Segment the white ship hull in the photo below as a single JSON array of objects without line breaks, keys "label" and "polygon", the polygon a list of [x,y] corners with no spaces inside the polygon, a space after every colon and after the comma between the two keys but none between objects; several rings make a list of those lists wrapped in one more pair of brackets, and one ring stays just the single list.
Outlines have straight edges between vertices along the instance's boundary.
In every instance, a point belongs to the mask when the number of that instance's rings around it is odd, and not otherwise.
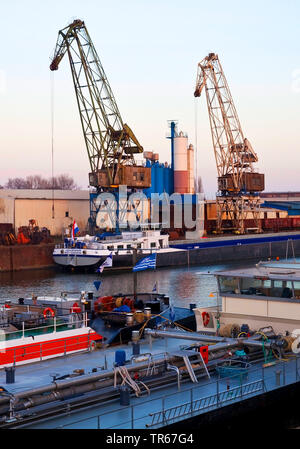
[{"label": "white ship hull", "polygon": [[[53,255],[54,262],[59,265],[67,267],[96,267],[100,265],[111,253],[108,251],[97,251],[99,252],[84,250],[79,250],[65,249],[63,253],[59,250],[54,250]],[[131,251],[121,252],[112,252],[113,260],[113,267],[128,266],[132,266],[132,260],[133,252]],[[183,251],[172,248],[163,248],[163,249],[155,251],[146,250],[138,252],[138,260],[141,258],[154,253],[160,254],[161,253],[169,253],[171,254],[175,252]]]},{"label": "white ship hull", "polygon": [[111,253],[113,260],[113,267],[121,267],[132,266],[133,262],[133,249],[136,248],[137,252],[137,260],[154,253],[166,253],[170,254],[184,250],[180,249],[170,248],[168,243],[169,235],[161,235],[160,231],[148,231],[137,233],[123,233],[122,237],[118,238],[100,241],[90,237],[77,238],[73,244],[68,243],[55,248],[53,252],[53,258],[55,263],[61,266],[68,267],[78,267],[86,268],[99,266]]}]

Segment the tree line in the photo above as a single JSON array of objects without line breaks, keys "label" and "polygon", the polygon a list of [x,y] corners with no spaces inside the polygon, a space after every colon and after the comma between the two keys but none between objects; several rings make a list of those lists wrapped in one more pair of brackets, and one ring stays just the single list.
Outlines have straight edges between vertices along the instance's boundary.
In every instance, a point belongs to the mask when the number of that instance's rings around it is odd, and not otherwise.
[{"label": "tree line", "polygon": [[7,182],[4,186],[0,186],[0,188],[11,189],[43,189],[50,190],[54,189],[59,190],[78,190],[79,186],[75,182],[68,174],[63,174],[58,176],[47,178],[45,178],[40,175],[27,176],[26,178],[17,177],[13,178],[9,178]]}]

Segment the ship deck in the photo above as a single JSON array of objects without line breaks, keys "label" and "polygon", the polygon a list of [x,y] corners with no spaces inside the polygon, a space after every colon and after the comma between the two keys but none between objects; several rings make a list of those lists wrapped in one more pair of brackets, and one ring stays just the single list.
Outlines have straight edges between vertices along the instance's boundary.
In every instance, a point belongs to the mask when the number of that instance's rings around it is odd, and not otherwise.
[{"label": "ship deck", "polygon": [[[200,420],[202,414],[234,403],[238,403],[249,398],[298,382],[300,363],[297,356],[293,354],[283,360],[273,359],[273,361],[264,365],[264,362],[255,363],[249,370],[247,376],[220,378],[214,370],[210,379],[205,374],[198,378],[198,383],[193,383],[189,377],[178,385],[176,380],[168,386],[157,385],[151,389],[149,394],[144,390],[140,397],[131,394],[129,406],[121,406],[119,396],[105,402],[95,404],[86,400],[93,397],[93,392],[85,395],[80,408],[72,410],[72,404],[78,397],[60,401],[60,412],[47,419],[25,423],[19,422],[11,423],[10,427],[15,428],[53,429],[57,428],[76,429],[147,429],[158,428],[198,415]],[[91,374],[99,371],[112,370],[114,366],[116,349],[123,349],[126,353],[126,360],[130,360],[132,356],[132,348],[130,344],[103,349],[99,349],[93,352],[70,355],[29,365],[20,366],[16,368],[14,384],[5,384],[5,371],[0,371],[0,385],[12,394],[50,384],[54,375],[59,377],[69,375],[75,370],[84,370],[84,374]],[[191,340],[154,338],[152,342],[147,339],[141,340],[140,355],[151,352],[153,355],[176,354],[195,342]],[[57,403],[40,406],[40,411],[51,409],[55,410]],[[24,414],[31,412],[27,410]]]}]

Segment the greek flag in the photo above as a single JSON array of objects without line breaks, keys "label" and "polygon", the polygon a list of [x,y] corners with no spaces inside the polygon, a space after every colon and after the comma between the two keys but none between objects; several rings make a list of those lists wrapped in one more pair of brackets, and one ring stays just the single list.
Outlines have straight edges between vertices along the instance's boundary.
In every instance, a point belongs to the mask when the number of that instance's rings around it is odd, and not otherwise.
[{"label": "greek flag", "polygon": [[133,267],[133,271],[135,272],[137,271],[141,271],[149,269],[155,269],[156,267],[156,253],[149,255],[141,260]]},{"label": "greek flag", "polygon": [[112,267],[112,253],[110,253],[110,254],[105,260],[99,267],[96,271],[98,273],[102,273],[105,267]]}]

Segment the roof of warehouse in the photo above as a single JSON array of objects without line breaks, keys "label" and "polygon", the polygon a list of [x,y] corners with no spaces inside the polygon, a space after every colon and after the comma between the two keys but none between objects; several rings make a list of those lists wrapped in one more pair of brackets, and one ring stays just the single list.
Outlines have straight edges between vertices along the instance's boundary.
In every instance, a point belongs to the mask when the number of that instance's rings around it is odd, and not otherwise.
[{"label": "roof of warehouse", "polygon": [[300,202],[298,201],[275,201],[269,200],[271,201],[265,201],[263,205],[262,204],[263,208],[265,206],[271,208],[277,208],[283,210],[290,210],[295,209],[300,210]]},{"label": "roof of warehouse", "polygon": [[54,196],[54,199],[59,199],[88,200],[89,198],[89,190],[56,190],[52,191],[51,189],[47,190],[31,189],[0,189],[0,198],[23,199],[52,199]]}]

